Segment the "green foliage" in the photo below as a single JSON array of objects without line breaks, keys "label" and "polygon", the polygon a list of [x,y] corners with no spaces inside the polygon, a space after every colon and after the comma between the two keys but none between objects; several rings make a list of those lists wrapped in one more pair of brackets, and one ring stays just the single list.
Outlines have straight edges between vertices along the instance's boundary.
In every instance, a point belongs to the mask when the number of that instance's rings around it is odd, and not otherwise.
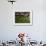
[{"label": "green foliage", "polygon": [[15,23],[30,23],[30,19],[29,16],[26,16],[22,15],[24,16],[20,15],[16,15],[15,18]]}]

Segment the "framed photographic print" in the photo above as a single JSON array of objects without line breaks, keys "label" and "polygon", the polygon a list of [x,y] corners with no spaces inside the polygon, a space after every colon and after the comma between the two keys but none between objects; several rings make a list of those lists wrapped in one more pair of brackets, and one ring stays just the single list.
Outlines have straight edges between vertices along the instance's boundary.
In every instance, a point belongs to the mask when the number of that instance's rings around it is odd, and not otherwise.
[{"label": "framed photographic print", "polygon": [[32,11],[23,10],[25,11],[20,10],[22,11],[16,11],[15,13],[14,24],[17,25],[32,25]]}]

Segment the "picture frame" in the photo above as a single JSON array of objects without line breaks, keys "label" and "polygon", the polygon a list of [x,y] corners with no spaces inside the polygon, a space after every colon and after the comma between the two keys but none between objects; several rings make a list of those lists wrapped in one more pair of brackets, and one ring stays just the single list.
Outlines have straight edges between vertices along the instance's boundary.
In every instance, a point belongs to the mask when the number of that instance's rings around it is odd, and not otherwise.
[{"label": "picture frame", "polygon": [[14,21],[14,25],[19,25],[17,26],[22,25],[32,25],[32,11],[30,10],[17,10],[16,12],[15,10]]}]

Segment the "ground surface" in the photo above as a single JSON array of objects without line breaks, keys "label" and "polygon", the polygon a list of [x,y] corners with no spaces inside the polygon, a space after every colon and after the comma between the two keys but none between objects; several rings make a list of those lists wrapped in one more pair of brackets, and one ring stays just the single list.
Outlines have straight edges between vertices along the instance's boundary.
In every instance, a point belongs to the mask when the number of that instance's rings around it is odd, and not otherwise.
[{"label": "ground surface", "polygon": [[15,23],[30,23],[30,19],[29,16],[28,16],[16,15],[15,18]]}]

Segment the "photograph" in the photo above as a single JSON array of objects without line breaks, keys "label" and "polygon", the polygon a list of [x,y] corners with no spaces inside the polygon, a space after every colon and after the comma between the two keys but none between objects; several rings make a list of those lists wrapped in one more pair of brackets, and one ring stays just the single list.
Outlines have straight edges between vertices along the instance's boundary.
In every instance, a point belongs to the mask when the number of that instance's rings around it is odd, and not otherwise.
[{"label": "photograph", "polygon": [[15,18],[15,23],[30,23],[30,12],[16,12],[15,15],[16,13]]},{"label": "photograph", "polygon": [[15,24],[18,25],[32,25],[32,12],[28,11],[16,11],[15,14]]}]

